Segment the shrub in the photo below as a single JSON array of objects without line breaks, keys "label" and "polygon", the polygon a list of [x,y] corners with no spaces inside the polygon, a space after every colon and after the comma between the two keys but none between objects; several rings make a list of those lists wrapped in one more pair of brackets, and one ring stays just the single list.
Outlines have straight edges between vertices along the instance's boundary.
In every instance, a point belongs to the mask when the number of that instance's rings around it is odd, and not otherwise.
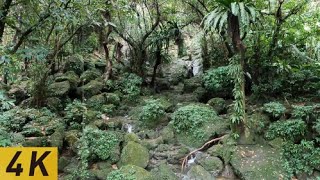
[{"label": "shrub", "polygon": [[319,105],[316,105],[312,106],[293,106],[292,117],[302,119],[308,122],[311,121],[315,121],[317,117],[318,116],[319,116],[318,112],[316,110],[318,106]]},{"label": "shrub", "polygon": [[285,113],[286,109],[281,103],[277,102],[269,102],[271,103],[267,103],[263,105],[263,108],[264,112],[268,113],[269,116],[270,114],[270,116],[275,118],[279,118]]},{"label": "shrub", "polygon": [[216,92],[221,91],[227,89],[231,90],[233,85],[232,84],[232,78],[228,75],[230,66],[222,66],[217,68],[208,70],[204,75],[203,78],[204,85],[207,90]]},{"label": "shrub", "polygon": [[0,147],[7,147],[12,145],[11,138],[10,134],[3,128],[0,128]]},{"label": "shrub", "polygon": [[282,153],[282,157],[284,161],[284,166],[289,175],[289,177],[291,177],[300,173],[307,173],[311,174],[312,173],[314,168],[320,166],[320,148],[315,147],[315,145],[313,141],[307,141],[303,140],[300,144],[295,144],[290,142],[286,143],[283,147]]},{"label": "shrub", "polygon": [[142,84],[142,78],[138,76],[135,74],[129,73],[125,73],[120,79],[117,85],[117,89],[121,91],[125,96],[131,100],[135,100],[135,99],[139,94],[140,96],[140,91],[141,91],[140,87]]},{"label": "shrub", "polygon": [[313,128],[314,128],[319,135],[320,135],[320,119],[317,119]]},{"label": "shrub", "polygon": [[77,171],[73,176],[78,177],[81,179],[86,179],[89,177],[88,164],[90,160],[94,159],[107,160],[112,154],[115,150],[119,144],[119,140],[117,135],[114,133],[88,127],[84,129],[82,135],[78,142],[78,154],[81,160],[79,166],[80,166]]},{"label": "shrub", "polygon": [[81,157],[93,158],[97,158],[101,160],[107,160],[110,156],[115,150],[115,149],[119,143],[119,139],[117,135],[117,134],[114,133],[109,131],[105,131],[88,127],[84,128],[82,136],[79,141],[79,146],[78,144],[80,158]]},{"label": "shrub", "polygon": [[74,121],[72,122],[82,123],[86,118],[87,109],[86,104],[78,100],[74,100],[73,102],[68,104],[65,109],[66,113],[66,114],[65,118],[67,119],[68,122]]},{"label": "shrub", "polygon": [[5,93],[4,91],[0,90],[0,112],[3,111],[9,110],[15,106],[14,102],[15,101],[9,98],[8,97]]},{"label": "shrub", "polygon": [[268,129],[266,133],[266,137],[269,139],[273,139],[278,137],[289,140],[293,140],[299,136],[305,134],[307,126],[305,122],[303,120],[297,119],[295,120],[293,120],[279,121],[271,124]]},{"label": "shrub", "polygon": [[201,136],[201,129],[199,129],[203,124],[212,120],[217,116],[216,112],[209,107],[202,105],[192,104],[180,108],[173,113],[172,118],[173,122],[173,126],[177,133],[185,132],[189,133],[196,138],[200,138],[198,137]]},{"label": "shrub", "polygon": [[142,110],[139,115],[139,119],[144,125],[149,126],[151,127],[155,125],[163,118],[165,114],[165,110],[159,99],[155,100],[150,100],[145,103],[147,104],[142,107]]}]

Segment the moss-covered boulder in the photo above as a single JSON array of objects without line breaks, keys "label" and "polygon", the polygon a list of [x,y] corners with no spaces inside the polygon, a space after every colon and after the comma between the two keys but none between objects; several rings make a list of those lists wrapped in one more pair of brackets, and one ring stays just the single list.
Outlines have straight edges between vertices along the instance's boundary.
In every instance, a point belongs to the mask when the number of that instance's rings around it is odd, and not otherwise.
[{"label": "moss-covered boulder", "polygon": [[131,141],[132,142],[140,143],[140,140],[138,136],[134,133],[127,133],[124,137],[124,142],[127,143]]},{"label": "moss-covered boulder", "polygon": [[206,156],[203,154],[198,154],[196,160],[196,162],[202,166],[205,170],[216,176],[221,173],[224,167],[223,161],[220,158],[216,157]]},{"label": "moss-covered boulder", "polygon": [[276,149],[271,148],[270,146],[254,145],[246,146],[242,145],[238,145],[236,150],[232,157],[231,162],[230,162],[235,171],[236,174],[243,179],[266,179],[270,180],[277,179],[283,179],[286,174],[282,165],[281,156],[280,152]]},{"label": "moss-covered boulder", "polygon": [[54,97],[61,97],[66,96],[69,92],[70,88],[71,90],[70,82],[68,81],[64,81],[60,82],[55,82],[49,85],[48,89],[49,95],[49,96]]},{"label": "moss-covered boulder", "polygon": [[122,167],[118,170],[112,171],[112,172],[108,174],[107,180],[113,180],[117,179],[126,180],[133,180],[131,179],[138,180],[152,180],[152,176],[151,173],[144,169],[138,166],[132,165],[127,165]]},{"label": "moss-covered boulder", "polygon": [[219,114],[224,113],[222,112],[226,112],[227,108],[226,110],[227,106],[225,100],[222,98],[214,98],[210,99],[207,103],[209,105]]},{"label": "moss-covered boulder", "polygon": [[60,99],[57,97],[49,97],[51,98],[47,98],[46,102],[47,106],[50,110],[55,112],[59,111],[63,109],[63,105],[61,99]]},{"label": "moss-covered boulder", "polygon": [[104,86],[104,83],[98,80],[91,80],[90,82],[84,85],[79,88],[78,89],[78,94],[80,95],[84,94],[83,95],[88,98],[89,97],[91,97],[100,93]]},{"label": "moss-covered boulder", "polygon": [[88,70],[81,74],[80,78],[81,82],[86,84],[86,83],[90,82],[90,81],[102,76],[101,72],[95,69],[92,69]]},{"label": "moss-covered boulder", "polygon": [[49,145],[48,141],[46,137],[29,137],[31,138],[26,138],[26,139],[22,144],[23,147],[45,147]]},{"label": "moss-covered boulder", "polygon": [[[100,93],[102,94],[95,95],[89,98],[86,103],[89,107],[97,109],[108,114],[112,114],[112,112],[116,106],[118,106],[120,103],[120,99],[118,95],[114,93]],[[112,106],[113,105],[115,106]]]},{"label": "moss-covered boulder", "polygon": [[74,89],[77,87],[80,82],[79,76],[73,71],[69,71],[63,74],[59,75],[55,78],[55,82],[58,82],[69,81],[71,88]]},{"label": "moss-covered boulder", "polygon": [[199,165],[195,165],[197,166],[192,166],[190,170],[189,170],[187,174],[188,178],[188,179],[193,180],[193,179],[200,180],[214,180],[215,178],[211,176],[212,175],[201,166]]},{"label": "moss-covered boulder", "polygon": [[206,141],[215,136],[219,136],[226,133],[229,129],[229,122],[227,119],[223,119],[217,115],[215,111],[209,106],[202,104],[190,104],[180,108],[173,113],[172,117],[173,123],[173,127],[176,133],[176,136],[179,142],[186,145],[197,148],[202,146]]},{"label": "moss-covered boulder", "polygon": [[58,161],[58,168],[59,172],[63,172],[63,169],[69,165],[71,161],[71,159],[67,157],[63,156],[61,156]]},{"label": "moss-covered boulder", "polygon": [[174,129],[172,127],[168,126],[164,128],[163,128],[160,133],[163,139],[164,143],[170,144],[168,143],[174,143],[176,141],[175,138]]},{"label": "moss-covered boulder", "polygon": [[164,164],[160,164],[160,166],[151,170],[153,180],[177,180],[179,179],[172,170],[172,167],[168,166],[170,165]]},{"label": "moss-covered boulder", "polygon": [[112,168],[112,164],[108,162],[99,162],[94,165],[97,168],[94,168],[90,170],[92,174],[94,174],[96,178],[101,179],[106,179],[106,178],[110,172],[111,172],[115,169]]},{"label": "moss-covered boulder", "polygon": [[84,61],[82,56],[80,55],[73,55],[69,57],[67,57],[64,69],[64,72],[73,71],[78,75],[81,75],[84,70]]},{"label": "moss-covered boulder", "polygon": [[63,147],[64,135],[65,130],[64,127],[60,127],[56,129],[56,130],[49,138],[50,145],[53,147],[57,147],[59,149],[57,150],[62,150]]},{"label": "moss-covered boulder", "polygon": [[197,88],[202,86],[202,81],[200,77],[198,76],[194,76],[196,77],[193,77],[189,79],[185,79],[184,82],[184,92],[187,93],[191,93],[197,89]]},{"label": "moss-covered boulder", "polygon": [[135,165],[144,168],[148,165],[149,159],[149,154],[147,148],[135,142],[131,141],[130,140],[124,148],[123,148],[119,164],[122,166],[127,165]]},{"label": "moss-covered boulder", "polygon": [[154,149],[159,145],[164,143],[162,136],[157,137],[159,138],[151,139],[144,139],[142,142],[142,144],[146,147],[151,150]]}]

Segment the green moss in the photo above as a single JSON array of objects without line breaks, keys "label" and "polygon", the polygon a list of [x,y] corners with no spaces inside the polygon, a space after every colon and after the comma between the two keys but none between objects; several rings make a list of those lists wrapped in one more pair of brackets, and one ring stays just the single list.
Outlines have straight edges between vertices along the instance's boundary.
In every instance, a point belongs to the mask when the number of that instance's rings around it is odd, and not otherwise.
[{"label": "green moss", "polygon": [[307,129],[307,126],[305,122],[299,119],[295,120],[293,120],[279,121],[271,124],[268,129],[266,133],[266,137],[271,140],[278,137],[289,140],[293,140],[298,138],[305,134]]},{"label": "green moss", "polygon": [[76,54],[71,56],[66,59],[66,63],[64,69],[65,72],[69,71],[73,71],[78,75],[80,75],[84,70],[84,64],[83,57],[80,55]]},{"label": "green moss", "polygon": [[213,98],[211,99],[206,103],[209,105],[212,107],[213,107],[214,110],[220,114],[221,113],[227,110],[225,109],[227,108],[225,100],[222,98]]},{"label": "green moss", "polygon": [[135,165],[144,168],[148,165],[149,159],[149,154],[147,149],[141,145],[132,141],[129,141],[125,147],[123,148],[120,161],[119,164],[122,166],[132,164],[130,165]]},{"label": "green moss", "polygon": [[74,71],[69,71],[61,75],[56,77],[55,80],[55,82],[58,82],[69,81],[71,88],[74,89],[77,87],[80,82],[79,77]]},{"label": "green moss", "polygon": [[57,82],[50,84],[48,88],[49,94],[49,96],[54,97],[59,97],[66,96],[68,93],[70,89],[71,88],[70,83],[69,81],[64,81],[60,82]]},{"label": "green moss", "polygon": [[156,168],[151,170],[152,176],[153,176],[153,180],[177,180],[179,179],[172,170],[173,169],[169,166],[165,164],[160,164],[160,166]]},{"label": "green moss", "polygon": [[175,111],[172,116],[173,126],[177,134],[178,140],[183,143],[194,147],[198,147],[215,135],[223,134],[224,132],[228,130],[229,126],[228,121],[222,119],[218,117],[215,111],[210,107],[205,105],[199,104],[189,104],[191,105],[184,106]]},{"label": "green moss", "polygon": [[90,97],[96,95],[100,93],[104,86],[104,83],[98,80],[91,80],[90,82],[84,85],[79,88],[80,92],[78,93],[82,94],[86,97]]},{"label": "green moss", "polygon": [[92,70],[88,70],[81,74],[80,78],[81,82],[86,83],[90,82],[90,81],[102,76],[102,75],[98,70],[90,69]]},{"label": "green moss", "polygon": [[213,179],[212,178],[212,177],[209,172],[205,170],[202,166],[198,165],[194,166],[192,166],[190,170],[189,170],[187,174],[190,179],[205,180]]},{"label": "green moss", "polygon": [[118,170],[116,170],[112,172],[108,175],[107,180],[152,180],[152,176],[149,172],[142,168],[134,165],[127,165],[122,167]]},{"label": "green moss", "polygon": [[184,87],[183,89],[185,93],[191,93],[197,89],[197,88],[202,86],[202,82],[201,77],[197,76],[195,77],[193,77],[189,79],[185,79],[184,82]]},{"label": "green moss", "polygon": [[240,178],[245,179],[265,179],[269,180],[280,179],[284,178],[286,173],[282,165],[283,163],[281,159],[281,155],[279,151],[275,149],[273,149],[268,146],[257,145],[251,146],[240,146],[238,145],[236,150],[232,157],[231,162],[230,162],[235,171],[236,174],[240,176]]}]

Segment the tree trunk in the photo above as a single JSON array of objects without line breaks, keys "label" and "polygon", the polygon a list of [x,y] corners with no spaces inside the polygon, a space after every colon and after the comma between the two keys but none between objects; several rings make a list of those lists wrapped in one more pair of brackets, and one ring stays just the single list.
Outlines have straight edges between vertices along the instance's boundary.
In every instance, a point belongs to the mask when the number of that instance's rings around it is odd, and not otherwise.
[{"label": "tree trunk", "polygon": [[184,56],[185,55],[184,50],[185,52],[184,45],[184,40],[181,36],[183,35],[179,35],[177,39],[176,38],[176,43],[178,47],[178,57],[180,58]]},{"label": "tree trunk", "polygon": [[109,80],[110,76],[111,78],[112,72],[112,62],[109,56],[109,49],[107,44],[109,44],[105,42],[104,44],[103,42],[104,53],[105,51],[105,57],[107,65],[105,70],[105,74],[104,77],[105,81]]},{"label": "tree trunk", "polygon": [[204,71],[209,69],[211,65],[210,62],[210,60],[208,52],[208,42],[206,37],[206,33],[205,32],[202,38],[201,50],[202,54],[203,62],[203,69]]},{"label": "tree trunk", "polygon": [[161,48],[158,44],[156,54],[156,61],[154,66],[153,71],[152,79],[150,84],[153,88],[155,86],[155,82],[157,73],[157,70],[159,66],[161,63]]},{"label": "tree trunk", "polygon": [[3,40],[2,40],[3,38],[5,26],[6,22],[5,21],[10,9],[11,3],[12,5],[12,0],[6,0],[0,10],[1,13],[2,11],[2,15],[0,15],[0,42],[1,44]]},{"label": "tree trunk", "polygon": [[229,36],[230,36],[232,40],[233,46],[236,52],[240,54],[240,62],[241,72],[243,72],[239,75],[241,78],[241,95],[242,99],[241,100],[241,104],[243,112],[242,117],[243,118],[239,125],[240,135],[244,134],[246,138],[247,137],[249,136],[249,132],[247,128],[247,119],[245,111],[246,110],[245,93],[245,80],[244,75],[245,57],[245,50],[246,48],[243,43],[241,39],[240,32],[240,25],[238,17],[233,15],[234,14],[230,14],[228,18],[228,28]]}]

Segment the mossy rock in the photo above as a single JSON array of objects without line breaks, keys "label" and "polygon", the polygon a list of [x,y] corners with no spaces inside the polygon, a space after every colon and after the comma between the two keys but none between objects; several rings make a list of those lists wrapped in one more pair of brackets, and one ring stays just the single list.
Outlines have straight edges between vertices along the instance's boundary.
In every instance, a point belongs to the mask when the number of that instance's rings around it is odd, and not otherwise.
[{"label": "mossy rock", "polygon": [[64,157],[66,156],[61,156],[58,161],[58,168],[59,172],[63,172],[63,169],[69,165],[71,161],[70,158]]},{"label": "mossy rock", "polygon": [[135,142],[131,141],[130,140],[124,148],[123,148],[120,161],[119,164],[122,166],[132,164],[130,165],[135,165],[143,168],[147,167],[149,160],[149,153],[147,149],[143,146]]},{"label": "mossy rock", "polygon": [[59,149],[57,150],[62,150],[63,146],[64,136],[65,129],[62,127],[58,128],[56,130],[49,138],[50,145],[53,147],[57,147]]},{"label": "mossy rock", "polygon": [[95,68],[103,72],[105,69],[107,65],[105,61],[98,60],[100,61],[96,61],[95,64]]},{"label": "mossy rock", "polygon": [[48,108],[53,111],[55,112],[59,111],[63,109],[62,101],[57,97],[49,97],[51,98],[47,98],[46,103]]},{"label": "mossy rock", "polygon": [[216,157],[207,156],[199,157],[198,159],[198,156],[200,156],[203,154],[200,154],[197,156],[196,162],[197,162],[207,171],[216,176],[219,175],[222,171],[224,167],[224,163],[223,162],[220,158]]},{"label": "mossy rock", "polygon": [[87,83],[91,81],[91,80],[95,80],[95,79],[100,77],[102,76],[101,72],[95,69],[90,69],[92,70],[88,70],[81,74],[80,78],[81,82],[86,84]]},{"label": "mossy rock", "polygon": [[106,178],[111,171],[112,173],[113,169],[111,163],[107,162],[99,162],[94,165],[96,168],[90,170],[92,173],[93,174],[99,179],[106,179]]},{"label": "mossy rock", "polygon": [[121,169],[112,172],[108,174],[107,180],[121,179],[122,180],[133,180],[131,179],[138,180],[152,180],[152,174],[146,170],[138,166],[132,165],[127,165],[120,168]]},{"label": "mossy rock", "polygon": [[210,99],[207,103],[209,105],[219,114],[220,114],[224,112],[226,112],[227,108],[226,110],[227,107],[226,102],[223,98],[214,98]]},{"label": "mossy rock", "polygon": [[196,77],[193,77],[189,79],[185,79],[184,82],[184,92],[187,93],[191,93],[197,89],[197,88],[202,86],[202,81],[200,77],[198,76],[194,76]]},{"label": "mossy rock", "polygon": [[91,108],[99,109],[100,107],[106,103],[105,93],[100,94],[96,95],[95,95],[89,98],[86,102],[87,105]]},{"label": "mossy rock", "polygon": [[124,137],[124,142],[127,143],[131,141],[133,142],[140,143],[140,140],[138,136],[134,133],[127,133]]},{"label": "mossy rock", "polygon": [[194,165],[196,166],[192,166],[190,170],[188,171],[187,175],[190,180],[192,179],[193,180],[193,179],[200,180],[213,180],[216,178],[213,178],[209,172],[205,170],[202,166],[198,165]]},{"label": "mossy rock", "polygon": [[84,61],[82,56],[80,55],[74,55],[67,57],[64,69],[64,72],[70,71],[74,71],[77,75],[81,75],[84,70]]},{"label": "mossy rock", "polygon": [[164,143],[170,144],[168,143],[173,143],[177,140],[175,138],[174,129],[172,127],[166,126],[168,127],[163,128],[161,132],[160,133],[163,138]]},{"label": "mossy rock", "polygon": [[49,144],[46,137],[33,137],[31,138],[27,138],[22,144],[23,147],[47,147]]},{"label": "mossy rock", "polygon": [[160,166],[156,168],[151,170],[152,176],[153,176],[153,180],[179,180],[179,179],[172,170],[172,169],[169,165],[165,164],[160,164]]},{"label": "mossy rock", "polygon": [[198,148],[202,146],[205,142],[209,141],[211,137],[218,136],[224,134],[230,130],[230,125],[228,121],[219,117],[215,117],[217,118],[213,120],[205,123],[198,128],[199,130],[199,134],[201,134],[201,138],[197,138],[193,137],[190,133],[186,132],[176,133],[176,136],[179,142],[188,146],[195,147],[193,148]]},{"label": "mossy rock", "polygon": [[56,77],[55,80],[55,82],[58,82],[69,81],[71,88],[74,89],[79,85],[80,81],[79,76],[73,71],[69,71],[65,73]]},{"label": "mossy rock", "polygon": [[159,138],[151,139],[146,139],[142,140],[142,144],[146,147],[151,150],[155,149],[159,145],[164,143],[162,136],[157,137]]},{"label": "mossy rock", "polygon": [[84,60],[84,70],[87,71],[88,70],[95,69],[95,64],[94,59],[91,59],[87,58],[85,59]]},{"label": "mossy rock", "polygon": [[78,94],[80,95],[84,94],[83,95],[88,98],[89,97],[91,97],[100,93],[104,86],[103,82],[102,82],[98,80],[91,80],[90,82],[80,87],[79,90]]},{"label": "mossy rock", "polygon": [[285,177],[286,173],[282,165],[283,163],[281,159],[281,154],[279,150],[271,148],[270,146],[254,145],[247,146],[243,145],[238,145],[236,150],[232,157],[231,162],[230,162],[236,173],[240,178],[245,179],[263,179],[267,180],[282,179]]},{"label": "mossy rock", "polygon": [[64,81],[60,82],[55,82],[49,85],[48,89],[49,95],[49,96],[54,97],[61,97],[66,96],[69,92],[70,88],[71,90],[70,82],[68,81]]}]

